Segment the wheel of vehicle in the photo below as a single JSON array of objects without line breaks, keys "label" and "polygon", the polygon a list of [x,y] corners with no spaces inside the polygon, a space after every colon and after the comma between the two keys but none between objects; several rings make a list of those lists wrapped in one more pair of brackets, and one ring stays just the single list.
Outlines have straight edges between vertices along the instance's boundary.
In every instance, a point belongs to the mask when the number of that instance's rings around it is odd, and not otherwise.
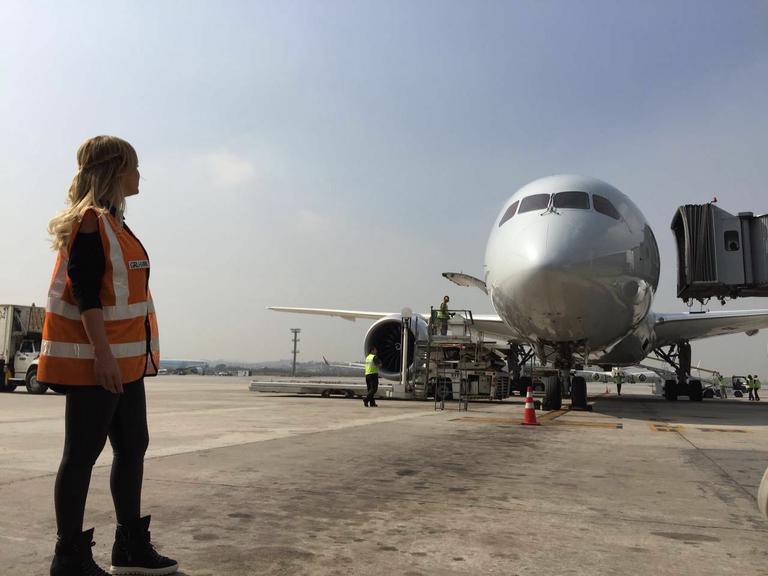
[{"label": "wheel of vehicle", "polygon": [[[715,391],[714,391],[710,388],[706,388],[703,392],[703,398],[714,398],[715,396]],[[718,398],[719,396],[719,391],[718,393]]]},{"label": "wheel of vehicle", "polygon": [[758,504],[759,509],[765,518],[768,519],[768,469],[766,469],[759,487],[757,496]]},{"label": "wheel of vehicle", "polygon": [[48,387],[44,384],[38,382],[37,377],[37,366],[32,366],[28,371],[26,377],[26,386],[28,393],[33,394],[43,394],[46,392]]},{"label": "wheel of vehicle", "polygon": [[321,393],[321,397],[325,398],[329,398],[331,395],[331,390],[323,390]]},{"label": "wheel of vehicle", "polygon": [[351,390],[347,390],[345,393],[345,398],[350,399],[354,399],[356,395],[355,396],[355,392]]},{"label": "wheel of vehicle", "polygon": [[689,394],[689,401],[701,401],[703,398],[703,390],[702,386],[701,381],[697,380],[692,380],[688,382]]},{"label": "wheel of vehicle", "polygon": [[571,404],[572,408],[587,408],[587,391],[586,380],[582,377],[575,377],[571,379]]},{"label": "wheel of vehicle", "polygon": [[543,410],[560,410],[562,407],[562,398],[560,382],[558,378],[549,377],[545,379],[544,400],[542,406]]},{"label": "wheel of vehicle", "polygon": [[672,401],[676,401],[678,397],[677,384],[676,380],[666,380],[664,387],[664,395],[666,400]]}]

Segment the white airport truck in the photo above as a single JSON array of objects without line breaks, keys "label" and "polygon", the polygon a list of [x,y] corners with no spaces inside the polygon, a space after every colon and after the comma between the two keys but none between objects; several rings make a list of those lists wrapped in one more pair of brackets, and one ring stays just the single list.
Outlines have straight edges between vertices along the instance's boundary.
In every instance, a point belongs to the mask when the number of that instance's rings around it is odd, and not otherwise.
[{"label": "white airport truck", "polygon": [[42,394],[46,392],[47,386],[37,381],[37,368],[42,338],[42,331],[45,309],[30,305],[0,305],[0,392],[13,392],[18,385],[25,385],[29,393],[36,394]]}]

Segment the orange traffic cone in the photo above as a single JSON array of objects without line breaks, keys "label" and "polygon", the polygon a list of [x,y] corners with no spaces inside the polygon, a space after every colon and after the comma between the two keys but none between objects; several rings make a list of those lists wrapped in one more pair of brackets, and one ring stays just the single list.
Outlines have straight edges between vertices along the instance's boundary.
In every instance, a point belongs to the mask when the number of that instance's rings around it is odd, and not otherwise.
[{"label": "orange traffic cone", "polygon": [[524,411],[524,418],[522,424],[525,425],[541,425],[537,422],[536,415],[532,395],[532,386],[528,386],[527,391],[526,401]]}]

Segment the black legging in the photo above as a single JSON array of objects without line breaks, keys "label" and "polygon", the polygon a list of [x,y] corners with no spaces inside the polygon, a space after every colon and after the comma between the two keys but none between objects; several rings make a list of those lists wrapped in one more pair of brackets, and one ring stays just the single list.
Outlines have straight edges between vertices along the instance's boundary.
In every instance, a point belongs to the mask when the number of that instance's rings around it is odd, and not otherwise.
[{"label": "black legging", "polygon": [[118,523],[126,523],[139,518],[143,472],[143,462],[149,439],[147,425],[144,379],[124,385],[124,394],[114,394],[99,386],[69,386],[66,399],[65,434],[64,450],[55,485],[55,504],[58,534],[62,539],[70,538],[82,532],[85,505],[93,466],[101,452],[108,436],[113,449],[113,460],[110,479],[110,486]]}]

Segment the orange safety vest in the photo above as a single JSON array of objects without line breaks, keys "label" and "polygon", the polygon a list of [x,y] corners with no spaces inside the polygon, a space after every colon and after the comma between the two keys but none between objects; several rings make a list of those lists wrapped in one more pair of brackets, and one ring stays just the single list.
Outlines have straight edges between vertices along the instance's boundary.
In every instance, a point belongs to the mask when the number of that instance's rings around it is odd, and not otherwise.
[{"label": "orange safety vest", "polygon": [[[160,360],[158,329],[152,298],[148,287],[149,259],[141,243],[109,213],[97,212],[98,227],[105,256],[105,269],[99,294],[102,305],[107,339],[121,372],[123,383],[135,381],[145,376],[156,375]],[[42,383],[69,385],[96,385],[93,363],[95,355],[84,328],[79,311],[71,290],[71,282],[67,273],[70,249],[79,228],[79,222],[72,230],[69,245],[59,251],[49,291],[37,377]]]}]

